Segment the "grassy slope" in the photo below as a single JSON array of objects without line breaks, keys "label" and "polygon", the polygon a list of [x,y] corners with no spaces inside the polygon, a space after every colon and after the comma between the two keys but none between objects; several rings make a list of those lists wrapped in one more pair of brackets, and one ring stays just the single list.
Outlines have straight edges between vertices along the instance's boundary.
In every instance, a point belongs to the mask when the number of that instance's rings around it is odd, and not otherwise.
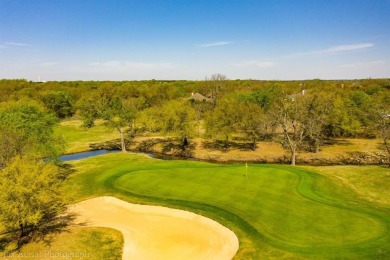
[{"label": "grassy slope", "polygon": [[63,137],[67,143],[67,147],[66,153],[73,153],[90,150],[89,144],[107,141],[114,139],[119,138],[119,134],[114,130],[110,128],[105,127],[101,121],[97,121],[95,126],[89,129],[82,128],[82,120],[70,120],[61,122],[55,129],[55,134]]},{"label": "grassy slope", "polygon": [[301,168],[315,171],[340,184],[339,187],[352,196],[356,196],[360,199],[369,203],[377,204],[379,207],[390,208],[390,169],[386,166],[320,166],[322,167],[314,166],[302,166]]},{"label": "grassy slope", "polygon": [[73,175],[68,184],[69,191],[75,191],[78,199],[102,195],[113,195],[131,202],[163,205],[190,210],[212,218],[231,228],[239,237],[241,247],[236,258],[352,258],[374,258],[389,257],[390,237],[389,229],[390,223],[389,208],[376,208],[361,202],[350,190],[346,190],[329,179],[315,173],[287,166],[259,165],[249,165],[248,179],[245,178],[245,168],[242,164],[230,165],[218,165],[198,162],[180,161],[163,161],[151,159],[141,155],[123,154],[110,154],[72,163],[80,173]]},{"label": "grassy slope", "polygon": [[68,231],[57,234],[50,239],[46,236],[46,240],[27,244],[20,251],[6,252],[0,253],[0,258],[5,257],[7,259],[93,259],[116,260],[121,259],[123,244],[123,238],[121,233],[117,230],[106,228],[83,228],[79,227],[69,229]]}]

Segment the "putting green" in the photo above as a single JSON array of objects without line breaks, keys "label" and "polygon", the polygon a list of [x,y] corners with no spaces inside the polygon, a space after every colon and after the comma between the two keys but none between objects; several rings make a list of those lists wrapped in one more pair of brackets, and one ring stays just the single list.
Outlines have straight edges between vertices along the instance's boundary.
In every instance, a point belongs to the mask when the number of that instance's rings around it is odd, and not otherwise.
[{"label": "putting green", "polygon": [[132,202],[164,205],[193,211],[214,219],[235,231],[240,241],[240,248],[236,258],[277,258],[282,257],[305,258],[385,258],[389,256],[390,236],[389,230],[390,219],[388,210],[367,206],[341,192],[327,193],[321,187],[335,185],[324,177],[315,173],[288,166],[262,165],[249,165],[247,172],[244,164],[224,165],[185,161],[164,161],[147,158],[141,155],[127,154],[110,154],[73,163],[81,171],[69,180],[68,188],[80,190],[80,198],[102,195],[113,195]]}]

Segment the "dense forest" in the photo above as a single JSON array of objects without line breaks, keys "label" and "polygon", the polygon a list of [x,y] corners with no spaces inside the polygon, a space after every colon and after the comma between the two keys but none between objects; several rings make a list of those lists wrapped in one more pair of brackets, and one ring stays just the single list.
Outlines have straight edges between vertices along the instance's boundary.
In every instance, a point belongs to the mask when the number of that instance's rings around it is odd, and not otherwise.
[{"label": "dense forest", "polygon": [[[187,148],[191,146],[191,139],[196,137],[206,140],[214,140],[227,148],[232,140],[240,139],[250,144],[250,149],[256,150],[258,141],[270,140],[282,144],[284,148],[290,152],[290,163],[295,164],[296,154],[301,151],[319,152],[324,142],[340,137],[357,138],[377,138],[383,141],[384,150],[390,155],[390,79],[335,80],[273,81],[249,80],[228,80],[225,75],[215,74],[203,81],[95,81],[33,82],[25,80],[0,80],[0,141],[1,163],[5,163],[9,158],[29,150],[32,137],[44,146],[33,147],[35,152],[40,151],[42,156],[57,156],[60,150],[54,146],[49,133],[41,132],[34,133],[34,129],[44,129],[49,132],[54,122],[71,118],[82,119],[86,128],[93,127],[97,119],[102,120],[110,127],[117,130],[121,150],[126,150],[126,143],[135,136],[151,133],[174,138],[178,141],[178,148],[184,155]],[[45,128],[35,127],[39,124],[49,126]],[[19,115],[15,117],[9,117],[12,113]],[[54,142],[59,146],[60,140]]]}]

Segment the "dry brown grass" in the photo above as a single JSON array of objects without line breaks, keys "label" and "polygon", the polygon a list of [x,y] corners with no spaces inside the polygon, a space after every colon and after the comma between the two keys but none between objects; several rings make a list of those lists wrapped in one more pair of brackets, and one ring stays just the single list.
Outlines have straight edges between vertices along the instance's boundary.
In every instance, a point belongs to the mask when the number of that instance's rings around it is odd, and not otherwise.
[{"label": "dry brown grass", "polygon": [[[281,144],[276,142],[258,142],[256,151],[250,150],[250,143],[243,141],[236,141],[224,149],[222,148],[221,143],[217,143],[214,148],[212,145],[204,145],[215,142],[199,138],[195,138],[191,140],[195,147],[192,151],[192,157],[203,160],[219,161],[223,162],[234,161],[246,162],[244,161],[275,163],[288,163],[290,158],[290,154],[288,150],[283,148]],[[380,148],[381,140],[377,139],[336,139],[333,144],[321,147],[320,152],[317,153],[302,151],[297,152],[297,164],[337,164],[344,163],[349,157],[353,157],[354,153],[362,154],[375,155],[380,154],[385,157],[386,153]],[[156,136],[144,136],[135,138],[131,149],[135,150],[139,143],[147,140],[158,139],[163,139],[168,137]],[[159,142],[151,147],[151,152],[162,153],[162,145]]]},{"label": "dry brown grass", "polygon": [[[191,140],[193,147],[191,152],[192,157],[204,160],[220,161],[225,162],[230,161],[276,163],[289,163],[290,158],[290,154],[288,150],[283,148],[281,144],[276,142],[266,141],[258,142],[256,151],[250,150],[250,145],[247,141],[236,140],[226,149],[211,145],[204,145],[215,141],[199,138],[195,138]],[[332,144],[322,146],[319,153],[315,153],[302,151],[298,151],[297,156],[297,164],[316,164],[320,165],[329,164],[354,163],[354,154],[366,154],[374,157],[380,155],[386,159],[386,153],[381,147],[381,140],[377,139],[335,139]],[[68,146],[67,153],[70,153],[91,150],[91,143],[101,143],[118,138],[118,134],[116,130],[105,127],[102,121],[97,121],[95,127],[88,129],[82,128],[82,120],[69,120],[62,122],[56,130],[57,134],[62,135],[68,142]],[[136,150],[138,145],[142,142],[154,139],[163,139],[170,138],[151,133],[142,136],[138,136],[132,140],[131,150]],[[156,143],[150,147],[150,152],[162,153],[164,146],[160,143]],[[362,160],[361,164],[368,163]]]}]

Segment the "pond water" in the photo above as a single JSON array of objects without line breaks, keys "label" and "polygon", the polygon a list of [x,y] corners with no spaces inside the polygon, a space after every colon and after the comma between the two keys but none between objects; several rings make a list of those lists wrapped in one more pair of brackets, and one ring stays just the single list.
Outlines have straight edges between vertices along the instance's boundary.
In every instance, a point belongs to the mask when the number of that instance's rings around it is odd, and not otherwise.
[{"label": "pond water", "polygon": [[100,155],[111,153],[119,152],[119,150],[96,150],[92,151],[85,152],[70,154],[61,156],[60,159],[62,161],[69,161],[83,159]]},{"label": "pond water", "polygon": [[[96,156],[105,154],[112,153],[120,152],[120,150],[107,150],[101,149],[103,150],[97,150],[77,153],[64,155],[60,157],[61,162],[62,161],[69,161],[83,159]],[[156,153],[157,154],[149,153],[142,153],[147,155],[148,157],[156,159],[169,160],[197,160],[194,158],[186,158],[167,155]]]}]

